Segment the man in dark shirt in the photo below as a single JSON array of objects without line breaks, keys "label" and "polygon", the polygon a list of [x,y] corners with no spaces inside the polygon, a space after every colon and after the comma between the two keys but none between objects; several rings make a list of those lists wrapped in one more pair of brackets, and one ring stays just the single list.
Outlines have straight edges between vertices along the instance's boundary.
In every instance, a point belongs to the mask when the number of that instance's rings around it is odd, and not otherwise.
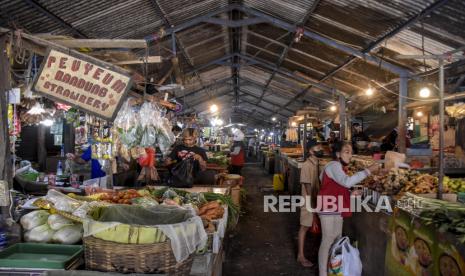
[{"label": "man in dark shirt", "polygon": [[184,130],[182,134],[182,138],[183,144],[175,147],[172,151],[164,163],[169,166],[175,163],[181,162],[181,161],[191,157],[195,159],[193,173],[194,178],[201,171],[206,170],[206,163],[208,158],[204,149],[196,145],[197,136],[197,132],[194,128],[189,128]]}]

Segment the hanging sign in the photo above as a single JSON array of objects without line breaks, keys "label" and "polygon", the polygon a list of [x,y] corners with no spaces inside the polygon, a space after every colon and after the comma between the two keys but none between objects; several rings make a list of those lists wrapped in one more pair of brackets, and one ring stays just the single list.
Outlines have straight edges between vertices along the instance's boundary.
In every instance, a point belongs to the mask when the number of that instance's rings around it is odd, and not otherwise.
[{"label": "hanging sign", "polygon": [[128,72],[111,64],[100,61],[88,56],[77,53],[64,53],[53,49],[49,49],[41,66],[40,71],[34,82],[33,90],[41,94],[58,102],[66,103],[89,113],[112,121],[115,117],[123,100],[131,87],[131,78]]}]

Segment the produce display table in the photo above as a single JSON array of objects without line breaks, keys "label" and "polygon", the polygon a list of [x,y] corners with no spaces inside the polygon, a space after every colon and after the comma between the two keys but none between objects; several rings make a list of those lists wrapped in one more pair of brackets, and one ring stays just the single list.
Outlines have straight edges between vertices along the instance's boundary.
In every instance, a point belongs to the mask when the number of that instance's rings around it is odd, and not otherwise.
[{"label": "produce display table", "polygon": [[[356,242],[360,252],[360,256],[363,266],[363,275],[396,276],[401,274],[396,267],[402,267],[402,263],[395,261],[396,257],[392,257],[393,253],[392,246],[396,247],[396,242],[391,241],[396,234],[391,226],[395,217],[393,213],[381,212],[363,212],[353,213],[352,217],[344,219],[343,234],[349,236],[352,243]],[[444,255],[445,252],[440,249],[454,247],[454,249],[447,252],[457,252],[451,255],[455,258],[457,263],[464,265],[465,245],[459,242],[457,238],[451,233],[441,233],[435,228],[431,226],[426,226],[419,218],[412,214],[404,211],[399,211],[405,218],[407,228],[412,230],[407,230],[410,241],[409,246],[411,247],[404,252],[414,252],[414,241],[419,237],[431,242],[430,247],[432,258],[437,259]],[[437,263],[429,266],[429,270],[438,269]],[[384,271],[379,269],[384,267]],[[439,275],[434,273],[429,275]],[[375,208],[371,204],[370,207]],[[437,260],[432,262],[438,262]]]},{"label": "produce display table", "polygon": [[301,193],[300,174],[303,163],[298,161],[294,158],[288,158],[289,169],[288,180],[288,190],[291,195],[300,195]]},{"label": "produce display table", "polygon": [[385,266],[385,259],[388,236],[388,221],[392,214],[384,213],[377,213],[359,212],[352,214],[352,217],[344,219],[343,230],[343,235],[347,235],[352,243],[357,241],[360,252],[360,256],[363,266],[363,275],[376,275],[380,276],[385,275],[383,271],[379,269]]},{"label": "produce display table", "polygon": [[271,155],[271,156],[267,154],[266,156],[265,154],[265,160],[264,164],[265,172],[269,174],[274,174],[275,160],[275,159],[274,155]]}]

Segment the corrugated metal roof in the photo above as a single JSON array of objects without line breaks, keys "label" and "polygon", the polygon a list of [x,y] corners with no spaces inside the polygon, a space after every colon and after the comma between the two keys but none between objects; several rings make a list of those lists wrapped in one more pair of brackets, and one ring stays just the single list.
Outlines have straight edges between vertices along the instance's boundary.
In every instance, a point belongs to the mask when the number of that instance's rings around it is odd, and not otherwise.
[{"label": "corrugated metal roof", "polygon": [[[7,21],[32,33],[48,33],[74,36],[72,32],[63,25],[67,24],[87,36],[93,38],[142,38],[158,32],[162,26],[166,29],[163,14],[171,25],[178,26],[194,18],[228,6],[229,0],[157,0],[71,1],[35,0],[42,6],[63,21],[61,25],[41,12],[19,0],[0,0],[0,25],[7,26]],[[246,66],[244,60],[240,60],[239,77],[254,84],[241,80],[241,86],[253,96],[244,96],[246,101],[256,103],[264,90],[264,86],[269,83],[263,98],[269,103],[261,102],[261,114],[270,114],[278,109],[274,103],[283,105],[309,85],[289,75],[298,75],[317,82],[330,72],[347,61],[351,55],[304,36],[298,43],[293,43],[276,74],[272,74],[280,57],[291,42],[293,34],[272,24],[264,23],[242,27],[241,54],[259,60],[257,64]],[[241,4],[294,25],[306,20],[305,28],[354,49],[361,50],[419,14],[438,0],[363,0],[321,0],[313,13],[308,13],[316,1],[243,0]],[[372,52],[383,59],[405,66],[415,72],[423,71],[422,60],[396,60],[396,54],[419,54],[423,52],[423,40],[425,53],[442,54],[465,44],[465,0],[451,0],[419,21],[376,47]],[[178,48],[178,55],[182,71],[187,72],[225,56],[230,53],[230,30],[224,26],[200,23],[175,34],[185,50],[189,63]],[[322,83],[355,96],[372,80],[382,84],[395,80],[397,76],[363,60],[356,60]],[[219,64],[213,64],[188,77],[185,94],[205,87],[214,82],[232,77],[231,67]],[[318,102],[317,97],[333,100],[328,93],[313,89],[286,108],[294,110],[312,102]],[[150,54],[159,54],[168,59],[171,55],[171,36],[167,36],[150,46]],[[163,76],[171,66],[167,63],[149,65],[149,74],[157,78]],[[231,89],[231,81],[205,88],[207,95]],[[221,97],[221,101],[229,103],[234,100],[230,95]],[[433,61],[426,61],[429,69],[437,67],[437,63]],[[229,19],[230,13],[218,14],[218,18]],[[144,56],[145,51],[137,50],[134,54]],[[280,69],[286,71],[288,75],[279,73]],[[270,66],[260,65],[263,61]],[[251,103],[244,103],[248,108]]]},{"label": "corrugated metal roof", "polygon": [[302,0],[290,1],[270,0],[266,1],[256,0],[245,0],[244,3],[247,6],[251,7],[278,18],[294,23],[299,22],[303,19],[314,2],[314,0]]}]

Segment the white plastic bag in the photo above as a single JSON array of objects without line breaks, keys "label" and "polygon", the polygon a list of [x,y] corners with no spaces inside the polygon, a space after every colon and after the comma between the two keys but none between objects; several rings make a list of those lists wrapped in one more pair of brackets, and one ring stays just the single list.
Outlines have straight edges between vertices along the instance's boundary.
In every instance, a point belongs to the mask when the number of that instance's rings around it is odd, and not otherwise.
[{"label": "white plastic bag", "polygon": [[54,230],[58,230],[66,226],[73,225],[73,222],[70,220],[58,214],[53,214],[48,217],[48,221],[47,221],[50,228]]},{"label": "white plastic bag", "polygon": [[29,231],[25,233],[25,240],[28,242],[33,242],[46,243],[50,242],[52,238],[55,233],[55,231],[51,229],[48,225],[49,224],[44,224],[39,226],[38,226]]},{"label": "white plastic bag", "polygon": [[52,239],[53,242],[63,244],[74,244],[78,242],[82,239],[83,234],[83,230],[82,225],[78,224],[79,225],[66,226],[57,231],[53,236]]},{"label": "white plastic bag", "polygon": [[342,237],[333,245],[330,252],[328,268],[328,276],[358,276],[362,275],[362,262],[361,262],[358,249],[352,246],[348,237]]},{"label": "white plastic bag", "polygon": [[45,224],[50,214],[47,211],[43,210],[38,210],[29,213],[23,216],[20,220],[20,222],[22,226],[25,230],[30,230],[38,226]]}]

